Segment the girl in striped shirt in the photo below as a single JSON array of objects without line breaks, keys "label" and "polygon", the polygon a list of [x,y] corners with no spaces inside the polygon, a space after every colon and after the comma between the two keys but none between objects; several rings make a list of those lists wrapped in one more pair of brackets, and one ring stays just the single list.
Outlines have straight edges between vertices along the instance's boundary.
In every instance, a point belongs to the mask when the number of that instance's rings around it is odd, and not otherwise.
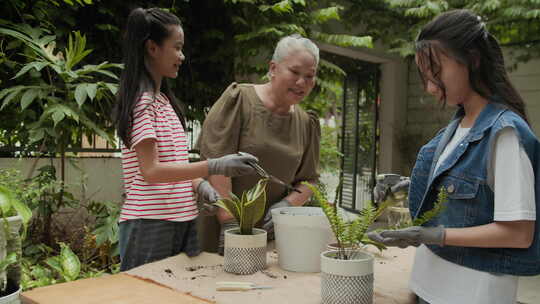
[{"label": "girl in striped shirt", "polygon": [[183,252],[192,257],[200,252],[194,219],[200,214],[194,196],[194,189],[200,199],[212,202],[218,197],[214,189],[202,178],[211,175],[236,176],[254,173],[249,162],[258,162],[255,156],[231,154],[222,157],[194,163],[188,162],[188,146],[184,129],[184,114],[163,77],[176,78],[180,66],[185,58],[183,54],[184,34],[180,20],[174,15],[157,8],[143,9],[138,7],[129,14],[124,41],[124,68],[121,79],[115,116],[115,121],[122,144],[122,162],[125,193],[126,197],[120,214],[119,234],[121,265],[122,271]]}]

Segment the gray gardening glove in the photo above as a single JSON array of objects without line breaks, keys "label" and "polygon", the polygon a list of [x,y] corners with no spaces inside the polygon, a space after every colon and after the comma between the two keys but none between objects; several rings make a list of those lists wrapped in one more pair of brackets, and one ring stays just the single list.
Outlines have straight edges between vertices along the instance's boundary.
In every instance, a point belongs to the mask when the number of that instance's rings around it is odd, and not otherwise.
[{"label": "gray gardening glove", "polygon": [[410,179],[408,178],[403,178],[402,180],[395,185],[390,188],[392,193],[396,193],[402,191],[408,191],[408,190],[410,183]]},{"label": "gray gardening glove", "polygon": [[421,244],[428,244],[444,246],[445,230],[443,226],[431,227],[412,226],[407,228],[396,230],[387,230],[380,232],[371,231],[366,236],[373,241],[381,243],[387,246],[405,248],[409,246],[413,246],[417,247]]},{"label": "gray gardening glove", "polygon": [[219,236],[218,245],[218,254],[222,256],[224,255],[224,233],[225,231],[230,229],[239,228],[239,225],[236,220],[232,219],[230,220],[225,222],[221,224],[220,232]]},{"label": "gray gardening glove", "polygon": [[258,163],[258,159],[254,156],[247,153],[243,152],[236,154],[229,154],[222,157],[212,159],[208,159],[208,167],[209,175],[223,175],[228,177],[232,177],[244,175],[253,174],[257,171],[248,163]]},{"label": "gray gardening glove", "polygon": [[217,214],[219,207],[213,204],[220,199],[219,195],[207,180],[202,180],[204,181],[200,182],[196,190],[198,207],[200,213],[204,216],[211,216]]},{"label": "gray gardening glove", "polygon": [[263,220],[263,223],[262,228],[267,231],[267,236],[268,240],[273,240],[275,239],[274,232],[274,226],[272,218],[272,210],[277,208],[284,207],[288,207],[292,206],[290,202],[285,199],[282,199],[282,200],[270,206]]}]

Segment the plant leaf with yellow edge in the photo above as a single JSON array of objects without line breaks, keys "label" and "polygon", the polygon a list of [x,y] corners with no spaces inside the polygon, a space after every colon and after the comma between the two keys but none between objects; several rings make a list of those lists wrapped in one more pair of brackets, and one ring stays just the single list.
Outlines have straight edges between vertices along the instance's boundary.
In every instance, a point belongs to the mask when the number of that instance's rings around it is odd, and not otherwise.
[{"label": "plant leaf with yellow edge", "polygon": [[247,197],[252,198],[244,203],[244,211],[242,215],[242,219],[240,224],[241,234],[251,234],[252,228],[264,215],[266,200],[266,189],[267,179],[260,179],[256,186],[248,191]]},{"label": "plant leaf with yellow edge", "polygon": [[236,219],[238,220],[240,217],[240,212],[239,207],[236,202],[232,200],[227,198],[224,198],[219,200],[214,204],[224,209]]}]

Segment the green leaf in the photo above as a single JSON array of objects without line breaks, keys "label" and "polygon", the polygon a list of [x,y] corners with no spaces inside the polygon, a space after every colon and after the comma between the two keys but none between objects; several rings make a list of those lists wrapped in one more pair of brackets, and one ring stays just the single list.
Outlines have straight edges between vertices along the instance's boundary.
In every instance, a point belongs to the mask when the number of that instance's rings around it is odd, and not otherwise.
[{"label": "green leaf", "polygon": [[115,74],[107,70],[99,69],[101,70],[97,70],[94,72],[108,76],[114,79],[118,79],[118,76]]},{"label": "green leaf", "polygon": [[260,179],[253,189],[248,190],[247,201],[244,202],[241,225],[240,229],[242,234],[252,234],[250,232],[256,223],[264,216],[266,201],[266,191],[267,179]]},{"label": "green leaf", "polygon": [[66,115],[65,114],[61,109],[56,109],[52,114],[52,118],[54,122],[54,126],[56,127],[56,125],[64,119]]},{"label": "green leaf", "polygon": [[313,11],[312,13],[311,11],[311,18],[318,23],[324,23],[330,20],[340,20],[339,12],[342,8],[343,7],[339,7],[335,6],[337,7],[330,7]]},{"label": "green leaf", "polygon": [[271,5],[260,5],[259,8],[260,11],[265,12],[269,10],[271,10],[276,13],[279,14],[291,13],[295,12],[290,1],[288,0],[284,0]]},{"label": "green leaf", "polygon": [[16,211],[19,216],[21,216],[23,225],[22,239],[26,237],[27,228],[32,216],[32,212],[31,210],[26,204],[15,198],[12,201],[12,206]]},{"label": "green leaf", "polygon": [[86,50],[86,37],[79,32],[80,31],[76,31],[69,35],[68,42],[68,46],[65,50],[66,54],[66,59],[65,64],[66,70],[70,71],[71,69],[89,54],[93,51],[91,50]]},{"label": "green leaf", "polygon": [[290,13],[294,12],[294,10],[289,0],[284,0],[275,4],[271,7],[273,11],[279,14],[286,13]]},{"label": "green leaf", "polygon": [[[79,111],[80,112],[78,112],[70,107],[70,106],[62,104],[53,104],[55,105],[48,106],[46,110],[42,115],[41,120],[45,121],[50,115],[54,122],[54,118],[53,115],[60,115],[55,113],[60,112],[72,119],[78,122],[79,122],[80,118],[83,113]],[[91,123],[93,127],[95,124]],[[57,120],[59,117],[61,116],[57,116]]]},{"label": "green leaf", "polygon": [[116,68],[123,69],[123,64],[114,64],[106,62],[104,62],[98,65],[85,65],[81,68],[75,71],[79,75],[85,75],[91,73],[97,73],[105,75],[112,78],[116,80],[118,79],[118,76],[112,72],[107,70],[107,69],[112,68]]},{"label": "green leaf", "polygon": [[87,88],[88,84],[84,83],[82,84],[81,84],[76,87],[74,95],[75,95],[75,99],[77,103],[79,106],[80,107],[83,105],[86,99],[88,93],[88,89]]},{"label": "green leaf", "polygon": [[63,274],[63,270],[61,260],[59,256],[53,256],[55,257],[50,257],[46,259],[45,263],[51,267],[53,269],[59,274]]},{"label": "green leaf", "polygon": [[294,4],[298,4],[302,6],[306,6],[306,4],[305,0],[291,0]]},{"label": "green leaf", "polygon": [[95,83],[90,83],[86,85],[86,90],[91,101],[92,100],[95,98],[97,90],[97,84]]},{"label": "green leaf", "polygon": [[13,195],[12,191],[4,186],[0,186],[0,210],[2,214],[2,216],[6,216],[12,209],[12,205]]},{"label": "green leaf", "polygon": [[67,281],[71,281],[75,280],[79,277],[81,265],[80,261],[77,257],[66,244],[60,242],[61,248],[60,260],[62,267],[64,276]]},{"label": "green leaf", "polygon": [[38,62],[33,62],[26,65],[13,77],[10,79],[15,79],[23,75],[32,69],[34,69],[38,71],[40,71],[46,66],[50,64],[50,63],[42,61],[36,61]]},{"label": "green leaf", "polygon": [[343,69],[336,65],[331,62],[321,58],[319,62],[319,64],[321,68],[325,68],[331,70],[332,70],[332,72],[337,74],[341,76],[346,76],[346,72]]},{"label": "green leaf", "polygon": [[21,98],[21,106],[22,110],[25,110],[34,100],[38,95],[40,91],[35,89],[29,89],[25,91]]},{"label": "green leaf", "polygon": [[239,222],[240,218],[240,211],[236,202],[232,200],[227,198],[224,198],[219,200],[214,204],[224,209],[231,215]]},{"label": "green leaf", "polygon": [[26,88],[26,86],[17,86],[9,88],[0,91],[0,99],[4,98],[3,105],[0,107],[0,111],[1,110],[11,102],[22,90]]},{"label": "green leaf", "polygon": [[99,127],[91,120],[87,118],[85,114],[81,112],[81,113],[78,114],[78,119],[82,122],[84,126],[92,130],[99,136],[106,140],[110,142],[114,142],[110,135],[106,133],[103,129]]},{"label": "green leaf", "polygon": [[105,83],[105,85],[113,95],[116,95],[118,89],[118,85],[111,83]]},{"label": "green leaf", "polygon": [[255,38],[272,36],[279,37],[283,36],[284,32],[274,26],[264,26],[256,31],[250,32],[246,34],[243,34],[235,35],[235,40],[240,42],[245,41],[247,41]]},{"label": "green leaf", "polygon": [[12,252],[8,254],[4,260],[0,261],[0,272],[4,272],[9,266],[17,263],[18,261],[16,252]]},{"label": "green leaf", "polygon": [[25,87],[23,86],[14,86],[16,87],[12,87],[4,89],[1,91],[0,92],[0,99],[4,98],[7,94],[14,91],[20,90]]},{"label": "green leaf", "polygon": [[373,47],[372,38],[371,36],[356,36],[341,34],[343,35],[337,35],[327,34],[319,32],[313,31],[312,34],[315,39],[324,42],[331,44],[344,47],[362,47],[371,48]]},{"label": "green leaf", "polygon": [[[45,51],[45,47],[42,45],[37,44],[34,39],[27,34],[16,30],[0,27],[0,34],[2,34],[10,36],[23,42],[25,45],[33,50],[35,54],[45,59],[50,60],[51,60],[47,53]],[[53,62],[55,61],[50,61]]]},{"label": "green leaf", "polygon": [[0,110],[2,109],[10,103],[14,98],[20,94],[21,90],[16,90],[12,91],[5,97],[3,103],[1,108],[0,106]]},{"label": "green leaf", "polygon": [[38,129],[34,130],[30,130],[29,133],[30,136],[29,141],[30,143],[34,143],[39,141],[43,139],[45,135],[45,133],[44,129]]}]

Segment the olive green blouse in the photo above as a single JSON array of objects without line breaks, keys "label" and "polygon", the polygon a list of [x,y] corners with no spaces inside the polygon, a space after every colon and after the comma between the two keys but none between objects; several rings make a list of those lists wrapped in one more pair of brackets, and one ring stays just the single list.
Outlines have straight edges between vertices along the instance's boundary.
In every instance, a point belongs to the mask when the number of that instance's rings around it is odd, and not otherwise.
[{"label": "olive green blouse", "polygon": [[[292,185],[308,180],[317,180],[319,176],[318,172],[320,137],[321,132],[318,117],[314,114],[308,113],[296,104],[294,110],[285,115],[274,114],[265,107],[256,92],[253,84],[242,84],[232,83],[213,106],[205,119],[197,144],[202,159],[213,158],[240,151],[247,152],[257,156],[260,164],[267,172]],[[241,177],[232,178],[232,192],[239,196],[242,192],[252,187],[260,179],[255,174]],[[269,183],[267,189],[268,206],[279,201],[288,194],[285,188],[279,184]]]}]

